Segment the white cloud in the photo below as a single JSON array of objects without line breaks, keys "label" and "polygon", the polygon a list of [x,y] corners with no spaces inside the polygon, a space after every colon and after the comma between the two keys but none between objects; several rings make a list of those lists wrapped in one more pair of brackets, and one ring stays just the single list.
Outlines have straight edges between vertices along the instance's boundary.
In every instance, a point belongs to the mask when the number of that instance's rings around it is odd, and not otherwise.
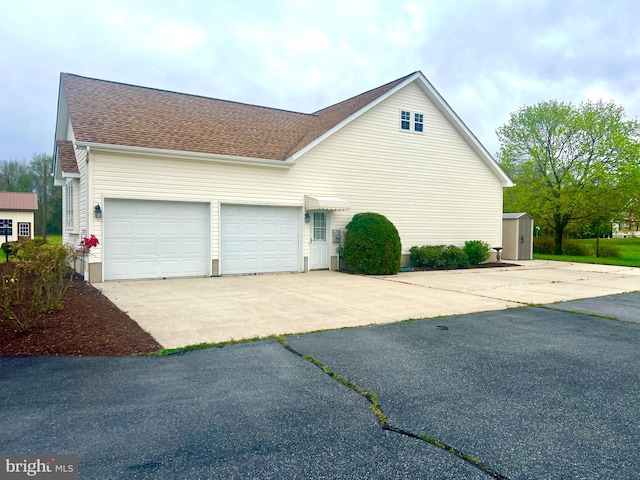
[{"label": "white cloud", "polygon": [[634,0],[608,0],[606,5],[580,0],[526,2],[458,0],[330,0],[319,2],[288,0],[227,2],[204,0],[109,0],[59,0],[52,2],[25,0],[4,3],[0,23],[0,62],[7,67],[0,80],[0,109],[10,114],[0,118],[0,158],[30,158],[33,152],[51,150],[59,71],[301,111],[313,111],[420,69],[491,152],[496,141],[494,131],[520,106],[552,99],[578,102],[585,99],[610,98],[625,107],[631,118],[640,115],[640,50],[635,19],[640,15],[640,3]]}]

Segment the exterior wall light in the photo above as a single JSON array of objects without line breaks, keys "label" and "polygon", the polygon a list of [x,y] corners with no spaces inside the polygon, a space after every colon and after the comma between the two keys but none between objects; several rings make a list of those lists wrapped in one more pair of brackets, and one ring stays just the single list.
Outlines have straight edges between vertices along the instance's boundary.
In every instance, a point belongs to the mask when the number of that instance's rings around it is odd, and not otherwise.
[{"label": "exterior wall light", "polygon": [[102,212],[99,202],[94,208],[94,214],[95,218],[99,219],[102,218]]},{"label": "exterior wall light", "polygon": [[310,214],[309,212],[305,212],[305,223],[310,223],[311,219]]}]

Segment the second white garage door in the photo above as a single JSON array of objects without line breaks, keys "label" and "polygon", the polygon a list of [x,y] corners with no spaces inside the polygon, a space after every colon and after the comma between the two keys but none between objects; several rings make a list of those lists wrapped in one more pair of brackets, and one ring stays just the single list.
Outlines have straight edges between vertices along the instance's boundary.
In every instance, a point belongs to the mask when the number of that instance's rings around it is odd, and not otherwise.
[{"label": "second white garage door", "polygon": [[221,237],[220,268],[221,274],[234,274],[300,271],[299,253],[300,247],[299,236],[300,208],[288,207],[234,205],[221,205],[220,233]]}]

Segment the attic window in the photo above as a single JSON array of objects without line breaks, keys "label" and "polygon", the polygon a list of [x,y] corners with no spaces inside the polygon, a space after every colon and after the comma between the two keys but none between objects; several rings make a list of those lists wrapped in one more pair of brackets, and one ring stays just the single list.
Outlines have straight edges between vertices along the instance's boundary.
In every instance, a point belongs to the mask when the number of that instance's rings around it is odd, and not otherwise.
[{"label": "attic window", "polygon": [[423,132],[423,114],[419,113],[415,113],[414,116],[414,128],[416,132]]},{"label": "attic window", "polygon": [[410,130],[410,126],[411,114],[409,111],[401,111],[401,129],[409,131]]},{"label": "attic window", "polygon": [[423,133],[424,131],[424,114],[420,113],[412,112],[408,110],[401,110],[401,118],[400,127],[402,131],[410,132]]}]

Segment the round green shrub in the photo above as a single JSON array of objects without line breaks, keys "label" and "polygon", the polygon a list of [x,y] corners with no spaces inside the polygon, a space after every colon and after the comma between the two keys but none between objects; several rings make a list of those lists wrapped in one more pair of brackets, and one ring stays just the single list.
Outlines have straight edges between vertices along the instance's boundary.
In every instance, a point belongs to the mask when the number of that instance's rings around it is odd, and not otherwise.
[{"label": "round green shrub", "polygon": [[488,243],[478,240],[474,240],[470,241],[465,241],[465,246],[464,244],[463,250],[466,254],[470,263],[475,265],[480,264],[489,258],[490,254],[490,247]]},{"label": "round green shrub", "polygon": [[351,271],[355,273],[374,274],[394,274],[400,271],[401,259],[401,242],[397,229],[385,216],[372,212],[356,213],[346,227],[343,254],[343,263],[345,270]]}]

